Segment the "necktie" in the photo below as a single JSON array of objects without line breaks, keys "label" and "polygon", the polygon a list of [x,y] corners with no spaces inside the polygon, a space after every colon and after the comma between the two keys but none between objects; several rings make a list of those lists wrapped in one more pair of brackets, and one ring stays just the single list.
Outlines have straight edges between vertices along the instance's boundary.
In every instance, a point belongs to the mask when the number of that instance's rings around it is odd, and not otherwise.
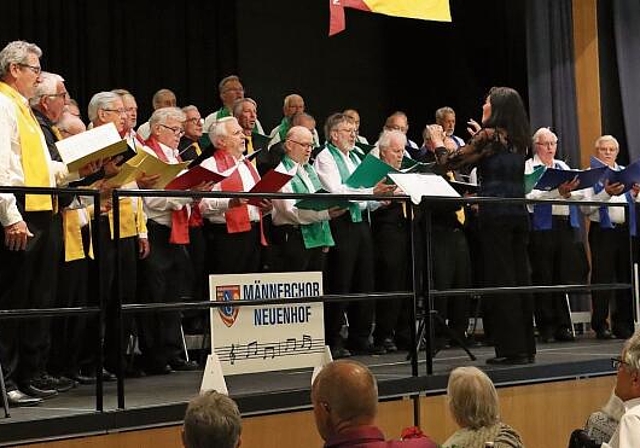
[{"label": "necktie", "polygon": [[[458,221],[461,225],[464,225],[466,218],[464,210],[464,207],[460,207],[455,213]],[[447,178],[451,181],[455,181],[455,179],[454,175],[452,171],[448,171],[450,172],[447,172]]]}]

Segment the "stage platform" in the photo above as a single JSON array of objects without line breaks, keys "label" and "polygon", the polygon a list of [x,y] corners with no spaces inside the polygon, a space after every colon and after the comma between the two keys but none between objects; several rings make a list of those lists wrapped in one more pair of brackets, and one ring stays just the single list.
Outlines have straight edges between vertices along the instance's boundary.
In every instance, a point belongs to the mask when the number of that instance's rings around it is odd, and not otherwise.
[{"label": "stage platform", "polygon": [[[11,408],[11,418],[0,418],[0,444],[4,445],[55,439],[81,435],[98,434],[178,424],[182,419],[187,401],[198,392],[203,371],[193,371],[125,380],[125,409],[117,409],[116,382],[105,383],[104,406],[105,412],[95,412],[95,387],[81,386],[32,408]],[[411,365],[406,359],[406,352],[377,356],[359,356],[354,358],[370,366],[378,380],[381,400],[387,400],[414,395],[439,395],[445,392],[448,373],[457,366],[473,365],[484,369],[499,387],[540,383],[579,378],[588,378],[614,374],[610,358],[619,355],[623,344],[621,340],[602,341],[594,339],[593,334],[580,335],[575,342],[539,344],[535,365],[489,367],[484,362],[495,354],[492,347],[470,347],[477,360],[473,362],[459,347],[441,350],[434,359],[432,376],[427,376],[424,353],[420,356],[419,377],[411,377]],[[244,416],[270,414],[310,408],[310,369],[234,376],[226,379],[230,394],[237,401]]]}]

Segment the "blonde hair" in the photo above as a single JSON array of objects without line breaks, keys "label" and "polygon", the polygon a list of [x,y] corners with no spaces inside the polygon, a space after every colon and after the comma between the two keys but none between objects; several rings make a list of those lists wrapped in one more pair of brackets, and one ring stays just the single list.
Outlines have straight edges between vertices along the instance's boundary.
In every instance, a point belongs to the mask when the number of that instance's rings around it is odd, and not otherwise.
[{"label": "blonde hair", "polygon": [[499,404],[496,390],[490,378],[483,372],[475,367],[458,367],[450,373],[447,390],[450,412],[459,426],[474,429],[492,425],[499,421]]}]

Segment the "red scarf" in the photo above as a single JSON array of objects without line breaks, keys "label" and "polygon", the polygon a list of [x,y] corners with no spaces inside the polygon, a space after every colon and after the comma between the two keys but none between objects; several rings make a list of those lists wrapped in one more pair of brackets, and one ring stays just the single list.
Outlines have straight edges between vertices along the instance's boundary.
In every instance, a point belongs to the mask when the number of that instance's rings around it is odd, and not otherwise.
[{"label": "red scarf", "polygon": [[[246,232],[251,230],[251,226],[249,218],[248,205],[246,205],[230,208],[225,211],[225,217],[228,233],[233,233]],[[220,183],[221,191],[242,192],[244,188],[239,170],[235,170],[232,174]],[[219,172],[222,172],[233,167],[236,163],[235,159],[224,150],[216,150],[213,155]],[[251,163],[245,159],[242,163],[248,168],[256,184],[260,179],[259,175]],[[262,223],[262,213],[260,210],[260,233],[261,243],[264,247],[268,244],[264,235]]]},{"label": "red scarf", "polygon": [[[171,233],[169,242],[173,244],[190,244],[189,231],[189,227],[195,227],[202,224],[202,219],[198,207],[193,207],[191,216],[189,216],[189,211],[187,206],[183,206],[181,209],[172,211],[172,216]],[[153,135],[144,143],[153,150],[159,159],[165,162],[170,163],[156,138]],[[176,159],[180,162],[179,155]]]}]

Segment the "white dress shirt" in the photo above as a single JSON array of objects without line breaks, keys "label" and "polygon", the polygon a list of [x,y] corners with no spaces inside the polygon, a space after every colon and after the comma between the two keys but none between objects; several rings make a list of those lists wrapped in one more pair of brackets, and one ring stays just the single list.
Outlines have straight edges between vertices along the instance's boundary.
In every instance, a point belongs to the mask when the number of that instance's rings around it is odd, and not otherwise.
[{"label": "white dress shirt", "polygon": [[611,439],[608,443],[603,443],[601,448],[636,448],[640,447],[640,398],[635,398],[624,402],[625,412],[620,421],[618,426]]},{"label": "white dress shirt", "polygon": [[[531,199],[564,199],[557,188],[553,190],[547,191],[538,190],[534,189],[526,195],[526,198]],[[533,172],[535,167],[545,165],[536,153],[533,158],[526,160],[525,165],[525,175]],[[568,216],[570,212],[568,205],[564,205],[552,204],[552,215],[559,216]],[[557,169],[570,170],[569,166],[565,162],[555,159],[553,161],[553,167]],[[584,190],[580,190],[576,191],[572,191],[570,197],[565,199],[573,200],[578,200],[584,198]],[[527,206],[529,213],[533,213],[533,204],[528,204]]]},{"label": "white dress shirt", "polygon": [[[325,221],[330,219],[328,210],[317,211],[313,210],[299,209],[295,206],[297,199],[274,199],[272,217],[274,225],[303,225],[321,221]],[[296,174],[304,183],[310,192],[315,192],[314,186],[303,166],[298,164]],[[293,189],[289,181],[280,191],[283,193],[293,193]]]}]

